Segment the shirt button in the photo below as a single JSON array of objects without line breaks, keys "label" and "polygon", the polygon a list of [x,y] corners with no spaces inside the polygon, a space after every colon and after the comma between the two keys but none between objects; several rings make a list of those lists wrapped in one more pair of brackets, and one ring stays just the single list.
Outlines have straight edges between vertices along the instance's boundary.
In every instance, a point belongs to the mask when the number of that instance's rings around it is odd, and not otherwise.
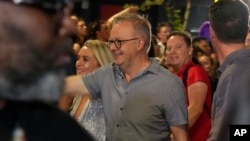
[{"label": "shirt button", "polygon": [[119,124],[117,124],[116,127],[119,127]]},{"label": "shirt button", "polygon": [[124,108],[120,108],[121,112],[123,109]]}]

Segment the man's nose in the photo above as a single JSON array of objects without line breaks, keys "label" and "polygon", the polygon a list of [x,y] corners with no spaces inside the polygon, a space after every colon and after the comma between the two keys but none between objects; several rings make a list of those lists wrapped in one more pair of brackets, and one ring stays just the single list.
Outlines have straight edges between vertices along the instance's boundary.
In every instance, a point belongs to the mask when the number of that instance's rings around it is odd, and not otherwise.
[{"label": "man's nose", "polygon": [[170,53],[174,53],[176,49],[177,48],[173,47],[170,49],[169,50]]}]

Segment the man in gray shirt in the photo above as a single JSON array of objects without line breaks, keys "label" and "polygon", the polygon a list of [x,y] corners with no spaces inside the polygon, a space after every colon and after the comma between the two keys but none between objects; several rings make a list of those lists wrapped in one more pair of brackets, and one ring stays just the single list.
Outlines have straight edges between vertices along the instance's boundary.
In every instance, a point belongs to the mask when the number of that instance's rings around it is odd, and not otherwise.
[{"label": "man in gray shirt", "polygon": [[217,69],[219,80],[216,91],[214,95],[212,113],[212,126],[209,137],[208,141],[228,141],[233,139],[230,139],[230,125],[250,125],[250,86],[249,88],[250,80],[250,50],[245,48],[245,41],[248,30],[249,12],[247,5],[243,1],[239,0],[221,0],[212,5],[209,12],[210,24],[211,25],[210,30],[211,42],[218,55],[219,62],[221,66]]},{"label": "man in gray shirt", "polygon": [[187,107],[183,84],[178,78],[164,68],[156,61],[147,57],[147,52],[149,49],[151,38],[151,27],[149,21],[137,14],[131,14],[127,13],[116,17],[113,21],[108,43],[114,58],[114,63],[103,67],[85,76],[71,76],[66,79],[65,94],[72,94],[77,95],[90,93],[93,98],[101,98],[103,103],[105,118],[107,129],[107,141],[168,141],[171,132],[175,141],[188,141],[187,114]]}]

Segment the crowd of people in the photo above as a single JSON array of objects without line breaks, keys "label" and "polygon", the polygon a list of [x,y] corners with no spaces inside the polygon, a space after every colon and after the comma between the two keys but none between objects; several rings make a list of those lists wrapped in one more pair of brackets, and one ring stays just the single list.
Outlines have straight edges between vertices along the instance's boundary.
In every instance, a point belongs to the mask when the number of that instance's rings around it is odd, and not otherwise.
[{"label": "crowd of people", "polygon": [[250,125],[250,89],[248,85],[250,81],[249,65],[250,59],[249,38],[249,8],[243,0],[220,0],[212,4],[209,9],[209,20],[203,25],[199,35],[195,37],[186,31],[175,31],[174,26],[165,21],[157,23],[156,33],[152,33],[152,26],[148,19],[140,14],[137,6],[131,6],[115,14],[108,19],[88,23],[78,15],[70,13],[73,7],[71,1],[51,0],[28,1],[0,0],[0,131],[0,140],[9,141],[71,140],[106,141],[210,141],[230,141],[230,125]]}]

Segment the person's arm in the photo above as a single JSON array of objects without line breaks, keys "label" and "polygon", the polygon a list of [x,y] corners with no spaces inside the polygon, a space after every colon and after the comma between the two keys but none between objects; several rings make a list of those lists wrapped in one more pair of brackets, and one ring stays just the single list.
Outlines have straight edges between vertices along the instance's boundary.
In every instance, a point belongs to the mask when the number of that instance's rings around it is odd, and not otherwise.
[{"label": "person's arm", "polygon": [[74,43],[72,47],[73,53],[76,55],[78,55],[79,50],[81,49],[81,45],[77,43]]},{"label": "person's arm", "polygon": [[170,126],[170,128],[172,135],[173,138],[171,139],[174,141],[189,141],[188,128],[188,126],[186,125],[176,125],[174,126]]},{"label": "person's arm", "polygon": [[189,128],[191,128],[197,120],[203,111],[204,107],[205,100],[207,95],[207,91],[208,87],[204,82],[199,81],[189,85],[187,91],[188,89],[188,97],[189,101],[188,110],[188,114]]},{"label": "person's arm", "polygon": [[60,99],[58,103],[58,107],[62,110],[66,112],[72,109],[70,109],[70,108],[72,104],[72,102],[74,98],[73,96],[65,95],[63,95]]},{"label": "person's arm", "polygon": [[82,79],[82,76],[78,75],[74,75],[76,76],[70,76],[66,77],[65,82],[65,84],[63,94],[65,95],[69,95],[73,96],[78,95],[89,95],[89,92],[84,83]]}]

